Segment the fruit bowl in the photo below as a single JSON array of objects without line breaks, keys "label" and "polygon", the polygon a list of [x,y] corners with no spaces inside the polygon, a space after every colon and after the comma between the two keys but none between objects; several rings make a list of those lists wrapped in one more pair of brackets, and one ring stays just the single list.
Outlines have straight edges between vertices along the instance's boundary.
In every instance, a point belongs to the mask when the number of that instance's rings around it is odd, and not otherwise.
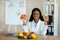
[{"label": "fruit bowl", "polygon": [[18,32],[18,38],[23,39],[37,39],[39,36],[40,35],[36,34],[33,32],[27,33],[29,32]]}]

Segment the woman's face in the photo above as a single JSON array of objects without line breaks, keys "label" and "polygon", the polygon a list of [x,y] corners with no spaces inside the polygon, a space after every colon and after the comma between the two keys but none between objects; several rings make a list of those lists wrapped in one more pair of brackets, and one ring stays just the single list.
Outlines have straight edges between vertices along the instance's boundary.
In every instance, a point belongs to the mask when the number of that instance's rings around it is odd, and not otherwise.
[{"label": "woman's face", "polygon": [[35,22],[38,22],[40,15],[39,11],[34,11],[33,13],[33,17]]}]

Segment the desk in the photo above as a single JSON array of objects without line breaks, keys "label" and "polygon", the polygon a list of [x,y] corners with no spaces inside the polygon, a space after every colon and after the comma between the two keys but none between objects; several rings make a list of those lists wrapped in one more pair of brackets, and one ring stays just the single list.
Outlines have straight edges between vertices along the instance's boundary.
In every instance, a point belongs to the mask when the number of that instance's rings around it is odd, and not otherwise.
[{"label": "desk", "polygon": [[[46,36],[40,35],[41,36],[37,39],[29,39],[30,40],[60,40],[60,36],[56,36],[44,35]],[[17,37],[7,36],[3,36],[7,34],[4,32],[0,32],[0,40],[25,40],[25,39],[18,39]],[[27,38],[26,40],[29,40]]]}]

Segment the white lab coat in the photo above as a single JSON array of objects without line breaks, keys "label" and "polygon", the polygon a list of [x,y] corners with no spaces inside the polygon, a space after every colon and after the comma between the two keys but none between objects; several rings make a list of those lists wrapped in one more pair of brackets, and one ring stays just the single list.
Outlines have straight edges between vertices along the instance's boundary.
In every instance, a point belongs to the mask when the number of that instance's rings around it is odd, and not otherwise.
[{"label": "white lab coat", "polygon": [[[47,25],[44,25],[44,22],[40,20],[38,21],[38,23],[35,23],[34,20],[32,22],[28,22],[28,24],[26,26],[23,25],[23,29],[25,32],[30,32],[30,30],[31,29],[30,26],[31,24],[30,23],[32,23],[32,32],[35,32],[36,34],[42,34],[42,35],[46,35],[47,29],[48,26]],[[35,25],[37,25],[35,26]],[[41,25],[40,25],[41,24]],[[40,27],[41,26],[41,27]]]}]

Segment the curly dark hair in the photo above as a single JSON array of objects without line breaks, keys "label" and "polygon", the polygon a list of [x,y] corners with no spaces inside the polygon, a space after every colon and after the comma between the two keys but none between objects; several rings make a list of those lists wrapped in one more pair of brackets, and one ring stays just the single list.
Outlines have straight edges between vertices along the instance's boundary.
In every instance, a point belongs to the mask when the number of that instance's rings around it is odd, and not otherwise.
[{"label": "curly dark hair", "polygon": [[34,11],[38,11],[40,14],[39,20],[40,19],[42,21],[44,21],[43,17],[41,13],[41,10],[38,8],[34,8],[32,11],[32,13],[29,20],[31,22],[34,18],[33,17],[33,13]]}]

